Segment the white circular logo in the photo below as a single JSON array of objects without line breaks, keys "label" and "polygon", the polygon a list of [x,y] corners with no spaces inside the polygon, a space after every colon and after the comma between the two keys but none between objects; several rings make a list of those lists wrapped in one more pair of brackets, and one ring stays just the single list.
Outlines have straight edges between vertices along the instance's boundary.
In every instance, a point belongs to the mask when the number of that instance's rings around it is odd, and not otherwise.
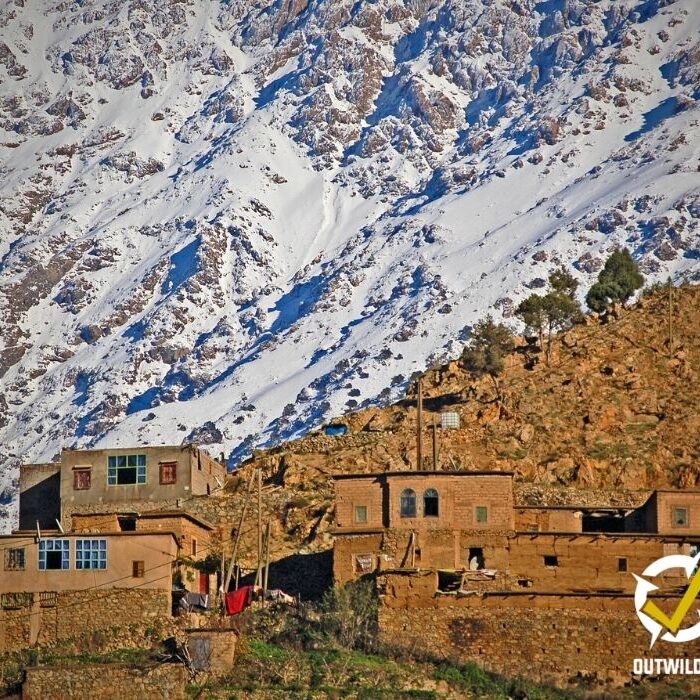
[{"label": "white circular logo", "polygon": [[[650,649],[659,637],[664,641],[676,643],[687,642],[700,637],[700,620],[695,616],[695,623],[689,626],[683,627],[684,622],[692,622],[693,618],[686,619],[700,590],[700,571],[698,567],[700,560],[700,553],[695,557],[677,554],[666,556],[656,560],[643,571],[642,576],[633,574],[637,582],[634,599],[637,615],[642,624],[651,636]],[[684,569],[688,580],[688,587],[670,617],[660,609],[647,595],[659,587],[642,577],[655,577],[668,570],[679,568]]]}]

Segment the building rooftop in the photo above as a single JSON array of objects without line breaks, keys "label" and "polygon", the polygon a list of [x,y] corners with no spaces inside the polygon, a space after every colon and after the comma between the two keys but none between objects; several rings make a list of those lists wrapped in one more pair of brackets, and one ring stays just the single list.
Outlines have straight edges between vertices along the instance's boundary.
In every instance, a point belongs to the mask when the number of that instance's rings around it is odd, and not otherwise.
[{"label": "building rooftop", "polygon": [[185,518],[206,529],[212,530],[216,529],[213,525],[204,519],[182,510],[151,510],[143,512],[137,510],[108,511],[97,513],[87,513],[75,512],[71,514],[75,517],[110,516],[125,517],[135,517],[139,519],[151,519],[180,517]]},{"label": "building rooftop", "polygon": [[510,471],[500,471],[492,470],[474,471],[420,470],[412,470],[410,471],[396,471],[374,472],[362,473],[342,474],[332,475],[333,480],[341,480],[370,478],[393,477],[440,476],[500,476],[513,477],[514,472]]},{"label": "building rooftop", "polygon": [[[42,530],[42,535],[41,539],[58,538],[81,538],[85,539],[92,538],[141,536],[164,535],[171,535],[177,542],[177,534],[168,530],[115,531],[95,533],[89,533],[72,531],[62,532],[58,530]],[[36,531],[18,530],[8,534],[0,535],[0,540],[25,539],[38,539]]]},{"label": "building rooftop", "polygon": [[115,446],[84,448],[62,448],[62,451],[69,452],[102,452],[116,450],[160,449],[174,450],[179,449],[183,450],[191,448],[203,451],[207,451],[204,448],[194,443],[184,443],[186,444],[172,445],[163,445],[159,444],[149,445],[137,445]]}]

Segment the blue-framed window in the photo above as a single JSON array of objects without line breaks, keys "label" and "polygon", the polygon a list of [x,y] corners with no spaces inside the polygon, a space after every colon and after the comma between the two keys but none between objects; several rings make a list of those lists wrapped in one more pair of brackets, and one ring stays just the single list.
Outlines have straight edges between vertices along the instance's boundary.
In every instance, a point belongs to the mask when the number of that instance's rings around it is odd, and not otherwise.
[{"label": "blue-framed window", "polygon": [[107,569],[107,543],[105,539],[78,539],[76,542],[76,569]]},{"label": "blue-framed window", "polygon": [[70,566],[70,540],[66,539],[43,539],[39,541],[39,560],[38,565],[40,570],[67,570]]},{"label": "blue-framed window", "polygon": [[141,484],[146,484],[146,455],[140,454],[130,455],[108,456],[108,485]]}]

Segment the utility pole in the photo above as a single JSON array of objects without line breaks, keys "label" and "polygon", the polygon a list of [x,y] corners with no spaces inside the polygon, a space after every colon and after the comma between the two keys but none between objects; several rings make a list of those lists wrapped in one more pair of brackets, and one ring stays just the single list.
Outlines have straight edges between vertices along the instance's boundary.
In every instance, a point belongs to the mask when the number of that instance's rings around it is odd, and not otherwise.
[{"label": "utility pole", "polygon": [[255,585],[262,585],[262,567],[263,555],[262,532],[262,500],[261,496],[262,484],[262,469],[258,468],[258,516],[257,520],[258,542],[258,564]]},{"label": "utility pole", "polygon": [[423,408],[422,383],[422,377],[417,379],[417,471],[421,471],[423,468],[423,452],[422,429],[423,427],[422,422],[423,418],[422,414]]},{"label": "utility pole", "polygon": [[236,537],[230,562],[223,589],[224,595],[228,592],[228,590],[236,562],[237,554],[242,534],[242,529],[252,490],[254,478],[254,474],[251,474],[248,484],[247,490],[236,533]]},{"label": "utility pole", "polygon": [[437,417],[433,416],[432,429],[432,450],[433,468],[436,472],[438,469],[438,449],[437,426],[436,418]]},{"label": "utility pole", "polygon": [[672,318],[673,310],[673,299],[672,292],[673,288],[672,281],[671,277],[669,275],[668,282],[668,326],[669,346],[669,350],[671,353],[673,346],[673,322]]},{"label": "utility pole", "polygon": [[271,520],[268,520],[266,527],[265,540],[265,561],[264,576],[262,584],[263,586],[263,601],[265,600],[268,588],[269,576],[270,545],[271,533]]}]

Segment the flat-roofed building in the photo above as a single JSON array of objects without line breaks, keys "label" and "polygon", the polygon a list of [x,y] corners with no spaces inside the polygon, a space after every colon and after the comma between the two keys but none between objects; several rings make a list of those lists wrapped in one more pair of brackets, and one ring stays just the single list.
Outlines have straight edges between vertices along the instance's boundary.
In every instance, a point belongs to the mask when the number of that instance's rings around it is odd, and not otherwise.
[{"label": "flat-roofed building", "polygon": [[170,616],[172,601],[172,575],[178,552],[178,543],[174,533],[163,531],[88,533],[43,532],[40,538],[33,532],[20,532],[0,537],[0,547],[3,556],[0,580],[0,651],[6,651],[83,636],[91,631],[108,629],[112,626],[145,623],[154,618]]},{"label": "flat-roofed building", "polygon": [[153,502],[172,502],[192,496],[207,495],[223,485],[227,472],[225,466],[215,460],[203,450],[193,445],[178,446],[156,446],[125,448],[111,448],[84,450],[64,449],[61,454],[60,473],[60,496],[63,518],[69,512],[78,512],[93,504]]}]

